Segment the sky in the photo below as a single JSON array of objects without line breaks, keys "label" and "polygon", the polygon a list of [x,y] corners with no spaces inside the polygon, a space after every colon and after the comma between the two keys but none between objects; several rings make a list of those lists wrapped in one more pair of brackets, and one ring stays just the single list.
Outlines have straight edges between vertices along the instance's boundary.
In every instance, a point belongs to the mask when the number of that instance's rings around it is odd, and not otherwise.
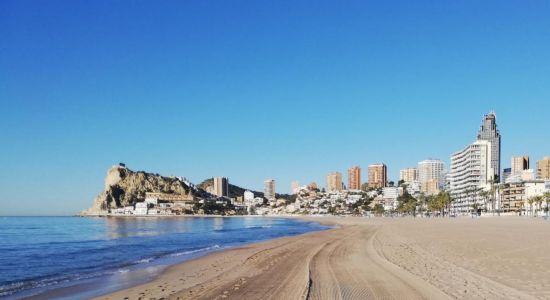
[{"label": "sky", "polygon": [[213,176],[226,176],[235,185],[262,191],[264,179],[273,178],[277,183],[277,192],[289,192],[291,181],[325,183],[325,175],[333,170],[345,173],[350,166],[361,165],[365,182],[367,167],[370,163],[385,162],[391,179],[398,181],[399,169],[415,166],[420,159],[439,158],[448,163],[452,154],[475,140],[483,115],[494,109],[502,136],[502,167],[508,167],[511,155],[529,154],[532,163],[550,154],[550,1],[222,1],[43,1],[5,0],[0,3],[0,215],[69,215],[89,207],[95,196],[102,191],[107,168],[122,161],[131,169],[186,177],[196,183]]}]

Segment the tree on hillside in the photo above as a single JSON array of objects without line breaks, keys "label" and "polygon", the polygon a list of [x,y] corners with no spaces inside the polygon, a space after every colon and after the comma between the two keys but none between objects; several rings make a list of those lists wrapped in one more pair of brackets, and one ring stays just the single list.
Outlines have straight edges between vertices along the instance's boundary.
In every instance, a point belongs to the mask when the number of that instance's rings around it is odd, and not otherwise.
[{"label": "tree on hillside", "polygon": [[399,213],[403,213],[410,214],[414,216],[416,216],[416,212],[417,200],[405,190],[404,190],[403,194],[398,197],[397,199],[398,205],[397,210]]},{"label": "tree on hillside", "polygon": [[373,211],[376,215],[380,215],[384,214],[384,207],[380,204],[376,204],[373,209]]}]

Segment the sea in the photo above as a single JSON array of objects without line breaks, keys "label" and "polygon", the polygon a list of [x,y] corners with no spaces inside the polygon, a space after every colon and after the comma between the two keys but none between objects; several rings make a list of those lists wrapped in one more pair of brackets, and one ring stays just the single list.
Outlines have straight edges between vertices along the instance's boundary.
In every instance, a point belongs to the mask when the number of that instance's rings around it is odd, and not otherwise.
[{"label": "sea", "polygon": [[33,299],[83,299],[93,297],[149,281],[162,272],[166,267],[213,252],[236,247],[246,244],[286,236],[291,236],[329,228],[318,223],[289,218],[251,217],[50,217],[0,217],[0,297],[11,299],[29,298]]}]

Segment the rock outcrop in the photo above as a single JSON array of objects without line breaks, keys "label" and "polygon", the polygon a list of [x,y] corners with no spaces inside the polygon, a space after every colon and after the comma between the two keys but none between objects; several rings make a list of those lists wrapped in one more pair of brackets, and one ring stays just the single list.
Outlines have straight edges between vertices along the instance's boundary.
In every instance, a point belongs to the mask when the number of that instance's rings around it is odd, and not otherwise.
[{"label": "rock outcrop", "polygon": [[123,166],[113,166],[108,171],[105,180],[105,184],[104,191],[99,194],[95,199],[91,208],[82,212],[81,215],[105,215],[112,209],[133,205],[137,202],[144,201],[146,192],[156,192],[172,194],[185,195],[193,194],[196,192],[186,182],[174,177],[166,177],[141,171],[133,171]]}]

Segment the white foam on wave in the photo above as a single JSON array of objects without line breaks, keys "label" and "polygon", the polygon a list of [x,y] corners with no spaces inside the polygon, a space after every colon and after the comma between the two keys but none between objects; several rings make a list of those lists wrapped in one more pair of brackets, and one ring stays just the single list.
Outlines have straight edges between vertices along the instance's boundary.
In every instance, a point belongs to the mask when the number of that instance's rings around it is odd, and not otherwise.
[{"label": "white foam on wave", "polygon": [[175,257],[184,255],[188,255],[201,252],[215,250],[215,249],[219,249],[221,248],[218,244],[208,247],[194,250],[192,250],[181,252],[174,253],[169,256]]}]

